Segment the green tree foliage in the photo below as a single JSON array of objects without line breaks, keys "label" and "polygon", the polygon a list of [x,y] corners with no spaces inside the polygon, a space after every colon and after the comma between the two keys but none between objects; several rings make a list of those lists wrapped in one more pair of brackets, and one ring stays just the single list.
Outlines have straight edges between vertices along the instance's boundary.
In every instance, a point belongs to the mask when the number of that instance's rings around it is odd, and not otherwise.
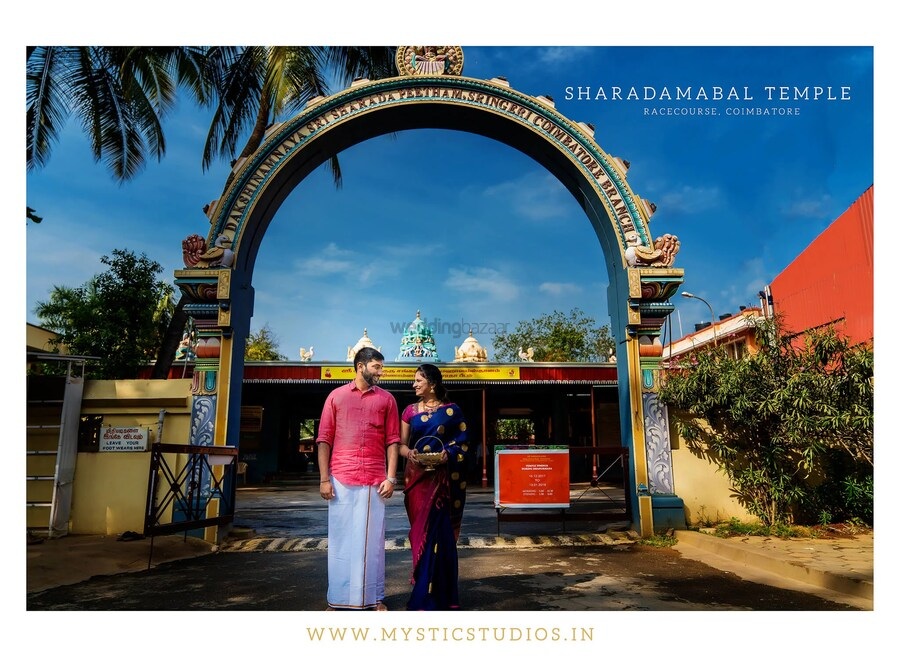
[{"label": "green tree foliage", "polygon": [[754,329],[760,350],[739,360],[729,359],[721,348],[690,353],[689,360],[673,364],[661,385],[660,400],[682,413],[673,422],[689,448],[720,467],[729,477],[734,493],[746,508],[766,523],[841,521],[855,518],[871,523],[873,518],[873,444],[874,438],[873,373],[874,359],[871,345],[853,346],[832,327],[796,337],[782,335],[778,318],[759,322]]},{"label": "green tree foliage", "polygon": [[520,321],[514,331],[496,335],[493,339],[492,343],[495,360],[499,362],[513,362],[522,360],[518,353],[523,350],[534,349],[533,360],[543,362],[605,362],[615,345],[608,325],[596,326],[594,319],[585,315],[580,309],[575,308],[567,315],[560,311],[555,311],[530,320]]},{"label": "green tree foliage", "polygon": [[246,341],[244,355],[245,360],[250,361],[270,361],[287,360],[286,356],[282,355],[278,350],[279,346],[277,337],[267,324],[255,332],[251,332]]},{"label": "green tree foliage", "polygon": [[48,301],[37,303],[36,314],[42,326],[59,334],[58,343],[66,345],[71,354],[100,357],[99,363],[88,370],[93,378],[110,379],[135,378],[140,366],[153,357],[171,317],[170,306],[160,301],[171,297],[172,287],[157,279],[163,267],[143,254],[139,256],[128,250],[114,250],[111,256],[104,256],[99,260],[109,268],[78,288],[54,287]]},{"label": "green tree foliage", "polygon": [[528,418],[501,418],[496,421],[496,437],[498,441],[516,441],[524,444],[529,442],[529,438],[534,435],[534,421]]}]

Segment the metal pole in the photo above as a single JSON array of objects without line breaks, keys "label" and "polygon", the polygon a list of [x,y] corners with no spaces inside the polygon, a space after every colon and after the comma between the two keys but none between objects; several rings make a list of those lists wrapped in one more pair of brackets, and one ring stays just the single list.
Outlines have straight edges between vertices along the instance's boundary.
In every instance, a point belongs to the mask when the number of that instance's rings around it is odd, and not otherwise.
[{"label": "metal pole", "polygon": [[167,411],[164,409],[160,409],[158,416],[156,438],[154,442],[161,443],[162,441],[164,423]]},{"label": "metal pole", "polygon": [[[591,428],[592,448],[596,449],[597,445],[596,427],[595,406],[594,386],[592,385],[590,389],[591,419]],[[592,481],[596,483],[598,476],[598,469],[597,465],[598,455],[595,451],[592,455]]]},{"label": "metal pole", "polygon": [[717,346],[716,321],[715,314],[712,307],[709,302],[702,298],[698,296],[688,292],[683,291],[680,295],[687,298],[691,298],[699,300],[705,304],[709,309],[711,314],[713,331],[714,345]]},{"label": "metal pole", "polygon": [[[488,483],[487,474],[487,442],[486,438],[487,430],[486,405],[486,389],[482,387],[482,481],[481,486],[486,489]],[[498,520],[498,527],[499,525],[499,518]]]}]

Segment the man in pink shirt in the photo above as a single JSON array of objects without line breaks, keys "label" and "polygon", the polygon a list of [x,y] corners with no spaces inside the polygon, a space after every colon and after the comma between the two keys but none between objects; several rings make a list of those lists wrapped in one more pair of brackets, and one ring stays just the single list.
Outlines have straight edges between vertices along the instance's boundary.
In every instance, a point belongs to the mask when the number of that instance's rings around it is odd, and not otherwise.
[{"label": "man in pink shirt", "polygon": [[385,548],[385,500],[391,497],[395,486],[400,442],[398,408],[394,396],[376,385],[382,374],[384,357],[376,348],[364,347],[354,357],[355,379],[332,391],[327,398],[322,412],[317,439],[321,497],[328,501],[328,610],[372,609],[384,612]]}]

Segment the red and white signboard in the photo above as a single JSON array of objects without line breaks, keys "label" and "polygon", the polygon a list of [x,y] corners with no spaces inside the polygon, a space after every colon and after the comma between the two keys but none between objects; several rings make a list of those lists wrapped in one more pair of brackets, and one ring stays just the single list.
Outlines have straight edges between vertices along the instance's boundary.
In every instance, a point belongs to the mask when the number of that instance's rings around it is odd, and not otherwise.
[{"label": "red and white signboard", "polygon": [[106,427],[101,430],[99,441],[99,451],[103,452],[118,451],[145,451],[148,449],[149,435],[149,428],[143,427]]},{"label": "red and white signboard", "polygon": [[570,504],[569,453],[567,448],[554,446],[502,446],[495,449],[495,508],[568,508]]}]

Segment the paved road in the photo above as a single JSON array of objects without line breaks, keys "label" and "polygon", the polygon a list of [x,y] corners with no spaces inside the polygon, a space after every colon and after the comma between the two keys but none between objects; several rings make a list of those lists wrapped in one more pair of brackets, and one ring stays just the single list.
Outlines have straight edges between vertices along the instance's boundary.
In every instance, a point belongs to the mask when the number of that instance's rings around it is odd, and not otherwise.
[{"label": "paved road", "polygon": [[[239,488],[236,497],[235,526],[252,530],[256,536],[270,538],[324,538],[327,533],[327,504],[318,494],[317,478],[313,478],[311,485],[288,487]],[[594,532],[630,526],[629,522],[578,521],[515,522],[517,510],[505,510],[500,523],[494,506],[493,489],[470,488],[463,517],[462,537],[515,536],[531,536],[575,531]],[[592,488],[584,486],[572,490],[573,501],[570,511],[596,511],[599,506],[609,506],[617,509],[623,507],[622,490],[617,488]],[[406,539],[409,528],[402,491],[398,491],[387,501],[386,518],[386,539],[390,541]]]},{"label": "paved road", "polygon": [[[498,522],[491,493],[477,490],[470,493],[463,521],[460,554],[461,604],[469,611],[612,610],[847,610],[854,608],[806,593],[757,584],[683,556],[677,550],[640,545],[622,526],[584,523],[561,527],[559,522]],[[327,506],[314,487],[239,489],[234,523],[251,537],[226,544],[222,550],[203,556],[160,564],[151,570],[94,577],[88,581],[27,594],[27,610],[278,610],[323,611],[328,554],[322,547],[326,530]],[[405,541],[408,527],[401,493],[388,502],[386,539],[393,547],[387,551],[386,603],[392,610],[404,610],[412,561]],[[577,494],[607,500],[605,491],[589,490]],[[578,536],[589,536],[591,542],[578,542]]]},{"label": "paved road", "polygon": [[[681,556],[676,550],[629,543],[621,545],[490,549],[460,549],[461,601],[466,610],[516,611],[731,610],[850,610],[854,608],[808,594],[756,584]],[[324,607],[327,553],[323,549],[297,552],[221,552],[159,565],[148,571],[96,577],[83,582],[27,595],[27,610],[118,610],[171,611],[194,610],[321,611]],[[405,607],[411,561],[408,550],[388,550],[386,604],[395,611]]]}]

